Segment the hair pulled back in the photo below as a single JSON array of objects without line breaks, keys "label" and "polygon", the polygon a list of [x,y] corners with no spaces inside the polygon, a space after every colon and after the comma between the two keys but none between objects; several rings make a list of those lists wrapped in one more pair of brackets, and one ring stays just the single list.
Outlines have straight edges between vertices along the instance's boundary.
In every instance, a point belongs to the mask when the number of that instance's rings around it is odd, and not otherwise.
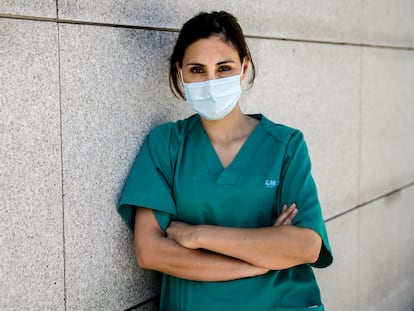
[{"label": "hair pulled back", "polygon": [[238,52],[241,63],[245,57],[250,61],[251,69],[251,77],[248,84],[252,86],[256,73],[255,67],[241,27],[234,16],[224,11],[218,12],[214,11],[210,13],[202,12],[187,21],[183,26],[180,32],[170,59],[169,82],[170,88],[175,96],[185,99],[179,76],[179,68],[181,68],[186,48],[197,40],[208,38],[213,35],[217,35],[222,36],[225,41],[230,43]]}]

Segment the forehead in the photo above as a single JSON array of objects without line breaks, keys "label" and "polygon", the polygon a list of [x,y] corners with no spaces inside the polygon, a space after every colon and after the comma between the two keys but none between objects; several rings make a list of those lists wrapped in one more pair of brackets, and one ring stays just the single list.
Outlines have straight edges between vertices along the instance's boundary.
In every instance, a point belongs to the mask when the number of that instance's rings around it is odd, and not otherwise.
[{"label": "forehead", "polygon": [[183,63],[193,62],[204,63],[211,61],[234,60],[234,61],[238,59],[238,50],[234,47],[230,41],[226,41],[222,36],[211,36],[207,38],[199,39],[191,44],[187,47],[184,54]]}]

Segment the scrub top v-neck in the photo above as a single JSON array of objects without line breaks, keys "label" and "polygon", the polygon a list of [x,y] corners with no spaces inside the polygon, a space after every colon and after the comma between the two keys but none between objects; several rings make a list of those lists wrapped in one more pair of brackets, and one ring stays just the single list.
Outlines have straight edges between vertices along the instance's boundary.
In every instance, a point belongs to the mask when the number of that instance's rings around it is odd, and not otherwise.
[{"label": "scrub top v-neck", "polygon": [[[301,133],[297,130],[274,123],[260,115],[253,116],[260,121],[242,146],[229,166],[223,167],[197,115],[187,119],[159,126],[152,130],[143,144],[132,168],[118,206],[118,211],[125,221],[133,228],[135,206],[151,208],[161,228],[165,231],[171,220],[175,219],[191,224],[206,224],[231,227],[253,228],[271,226],[281,211],[283,205],[296,203],[298,210],[293,225],[312,229],[322,237],[323,244],[319,258],[313,267],[326,267],[333,261],[314,181],[311,175],[311,167],[306,144]],[[160,310],[306,310],[310,307],[314,310],[323,310],[318,287],[311,266],[304,264],[289,269],[273,271],[261,276],[222,282],[197,282],[163,275]]]},{"label": "scrub top v-neck", "polygon": [[263,135],[260,135],[261,126],[256,126],[247,138],[234,158],[228,166],[224,168],[207,134],[203,128],[201,122],[197,122],[195,126],[195,135],[193,144],[198,156],[202,158],[206,164],[212,176],[217,176],[216,182],[219,184],[235,184],[238,178],[248,166],[254,155],[251,150],[259,149]]}]

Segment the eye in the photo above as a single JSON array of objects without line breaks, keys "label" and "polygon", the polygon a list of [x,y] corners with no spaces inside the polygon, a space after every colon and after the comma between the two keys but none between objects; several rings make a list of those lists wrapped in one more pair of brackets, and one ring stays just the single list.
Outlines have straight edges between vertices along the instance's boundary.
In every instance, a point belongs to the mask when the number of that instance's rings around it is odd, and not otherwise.
[{"label": "eye", "polygon": [[233,69],[229,66],[220,66],[219,68],[219,72],[224,72],[232,70]]},{"label": "eye", "polygon": [[190,69],[191,73],[199,74],[204,72],[202,67],[191,67]]}]

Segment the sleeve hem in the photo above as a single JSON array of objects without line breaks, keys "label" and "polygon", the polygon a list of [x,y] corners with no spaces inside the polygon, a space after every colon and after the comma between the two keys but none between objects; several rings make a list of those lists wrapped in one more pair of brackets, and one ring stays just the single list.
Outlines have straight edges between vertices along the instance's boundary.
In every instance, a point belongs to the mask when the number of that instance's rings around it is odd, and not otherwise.
[{"label": "sleeve hem", "polygon": [[295,225],[295,226],[312,230],[318,234],[321,238],[322,242],[321,249],[318,258],[316,262],[309,264],[313,267],[318,268],[325,268],[331,265],[333,261],[333,257],[331,249],[328,241],[326,237],[327,236],[323,234],[323,228],[322,231],[313,227],[299,224]]}]

